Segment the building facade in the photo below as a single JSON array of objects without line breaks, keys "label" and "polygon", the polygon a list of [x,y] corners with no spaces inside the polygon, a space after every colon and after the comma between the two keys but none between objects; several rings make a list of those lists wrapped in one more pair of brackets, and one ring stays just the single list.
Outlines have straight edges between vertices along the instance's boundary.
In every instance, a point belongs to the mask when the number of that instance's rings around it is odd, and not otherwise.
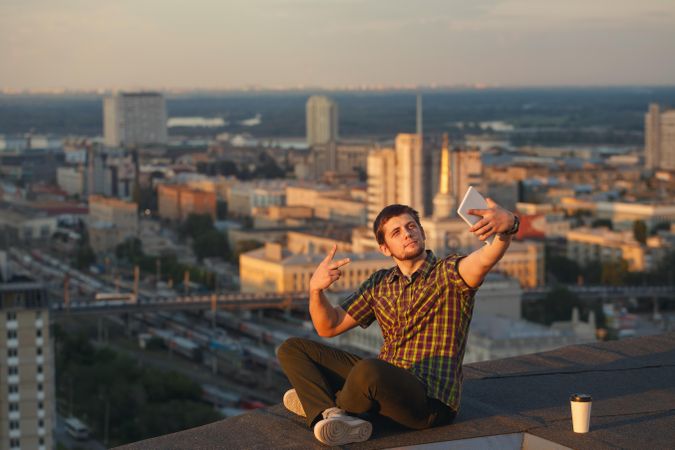
[{"label": "building facade", "polygon": [[167,140],[167,116],[165,99],[162,94],[151,92],[140,92],[136,93],[119,93],[106,97],[103,105],[104,127],[104,144],[111,147],[134,146],[152,144],[165,144]]},{"label": "building facade", "polygon": [[158,213],[161,218],[169,220],[182,222],[191,214],[209,214],[215,222],[217,216],[217,204],[215,192],[210,192],[193,189],[184,185],[177,185],[159,184],[157,188],[158,194]]},{"label": "building facade", "polygon": [[421,215],[425,215],[424,202],[424,194],[422,140],[418,134],[398,134],[395,139],[396,159],[396,169],[397,203],[408,205],[418,211]]},{"label": "building facade", "polygon": [[[333,100],[328,97],[319,95],[314,95],[309,98],[306,104],[306,123],[307,143],[309,147],[319,144],[324,144],[338,140],[338,115],[339,113],[338,106]],[[335,161],[333,160],[333,171],[335,168]]]},{"label": "building facade", "polygon": [[645,116],[645,164],[647,169],[656,169],[675,170],[675,109],[664,110],[656,103],[649,104],[649,109]]},{"label": "building facade", "polygon": [[[306,291],[309,285],[309,281],[317,266],[325,257],[325,253],[303,254],[293,254],[283,248],[281,244],[266,242],[265,247],[241,254],[239,259],[241,292],[291,292]],[[337,291],[354,290],[375,271],[393,266],[391,259],[379,253],[367,253],[359,254],[338,252],[335,256],[336,260],[348,257],[352,261],[342,268],[342,277],[334,283],[331,289]]]},{"label": "building facade", "polygon": [[394,149],[380,149],[371,151],[367,158],[367,187],[368,223],[372,224],[379,213],[385,206],[396,203],[396,153]]},{"label": "building facade", "polygon": [[55,426],[54,381],[54,367],[49,324],[49,308],[47,294],[40,284],[26,281],[14,281],[10,278],[0,283],[0,354],[3,362],[0,366],[0,426],[0,449],[31,449],[46,450],[56,448],[52,438],[52,431]]},{"label": "building facade", "polygon": [[89,233],[90,245],[95,252],[103,252],[112,250],[119,244],[130,238],[137,237],[139,233],[138,204],[114,198],[108,198],[100,196],[89,196],[89,203],[88,228]]}]

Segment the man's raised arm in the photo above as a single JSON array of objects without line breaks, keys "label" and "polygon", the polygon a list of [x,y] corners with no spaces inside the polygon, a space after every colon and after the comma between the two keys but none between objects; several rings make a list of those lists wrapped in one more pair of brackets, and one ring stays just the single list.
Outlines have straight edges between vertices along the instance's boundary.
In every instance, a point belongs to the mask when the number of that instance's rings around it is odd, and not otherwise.
[{"label": "man's raised arm", "polygon": [[335,307],[330,304],[323,291],[340,278],[342,274],[339,268],[349,263],[349,257],[338,261],[333,261],[337,248],[335,244],[326,257],[319,265],[312,276],[309,283],[309,311],[315,328],[320,337],[333,337],[355,327],[358,323],[340,307]]},{"label": "man's raised arm", "polygon": [[491,244],[483,246],[459,261],[458,266],[458,271],[463,280],[471,287],[478,287],[491,269],[504,255],[510,244],[512,235],[507,233],[511,231],[515,224],[516,219],[514,214],[501,207],[489,198],[487,200],[489,208],[485,209],[473,209],[467,212],[471,214],[483,217],[469,229],[483,241],[493,235],[497,235]]}]

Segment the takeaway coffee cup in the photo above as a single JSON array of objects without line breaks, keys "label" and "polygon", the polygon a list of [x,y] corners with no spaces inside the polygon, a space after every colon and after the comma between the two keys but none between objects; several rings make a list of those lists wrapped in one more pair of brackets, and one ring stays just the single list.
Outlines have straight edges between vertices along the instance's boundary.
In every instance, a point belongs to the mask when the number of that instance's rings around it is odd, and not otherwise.
[{"label": "takeaway coffee cup", "polygon": [[587,433],[589,430],[592,401],[591,395],[577,393],[571,395],[570,398],[572,417],[573,427],[573,431],[577,433]]}]

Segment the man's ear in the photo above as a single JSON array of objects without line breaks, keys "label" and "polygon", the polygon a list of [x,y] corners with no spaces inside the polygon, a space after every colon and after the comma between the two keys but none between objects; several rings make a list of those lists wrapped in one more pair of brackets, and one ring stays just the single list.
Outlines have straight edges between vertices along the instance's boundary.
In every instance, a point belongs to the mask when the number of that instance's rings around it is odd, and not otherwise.
[{"label": "man's ear", "polygon": [[387,245],[385,244],[380,244],[379,247],[380,251],[386,256],[389,257],[392,255]]},{"label": "man's ear", "polygon": [[426,235],[424,230],[422,226],[420,224],[420,228],[423,239],[426,240]]}]

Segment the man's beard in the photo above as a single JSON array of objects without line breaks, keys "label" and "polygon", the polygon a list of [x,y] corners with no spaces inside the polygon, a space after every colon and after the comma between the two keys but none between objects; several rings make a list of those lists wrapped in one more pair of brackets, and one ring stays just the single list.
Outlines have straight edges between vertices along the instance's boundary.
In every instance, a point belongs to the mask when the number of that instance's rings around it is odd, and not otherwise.
[{"label": "man's beard", "polygon": [[425,248],[424,241],[420,242],[418,242],[418,250],[413,253],[409,253],[405,252],[405,248],[403,253],[402,258],[397,258],[402,261],[408,260],[412,260],[416,259],[422,254],[425,252]]}]

